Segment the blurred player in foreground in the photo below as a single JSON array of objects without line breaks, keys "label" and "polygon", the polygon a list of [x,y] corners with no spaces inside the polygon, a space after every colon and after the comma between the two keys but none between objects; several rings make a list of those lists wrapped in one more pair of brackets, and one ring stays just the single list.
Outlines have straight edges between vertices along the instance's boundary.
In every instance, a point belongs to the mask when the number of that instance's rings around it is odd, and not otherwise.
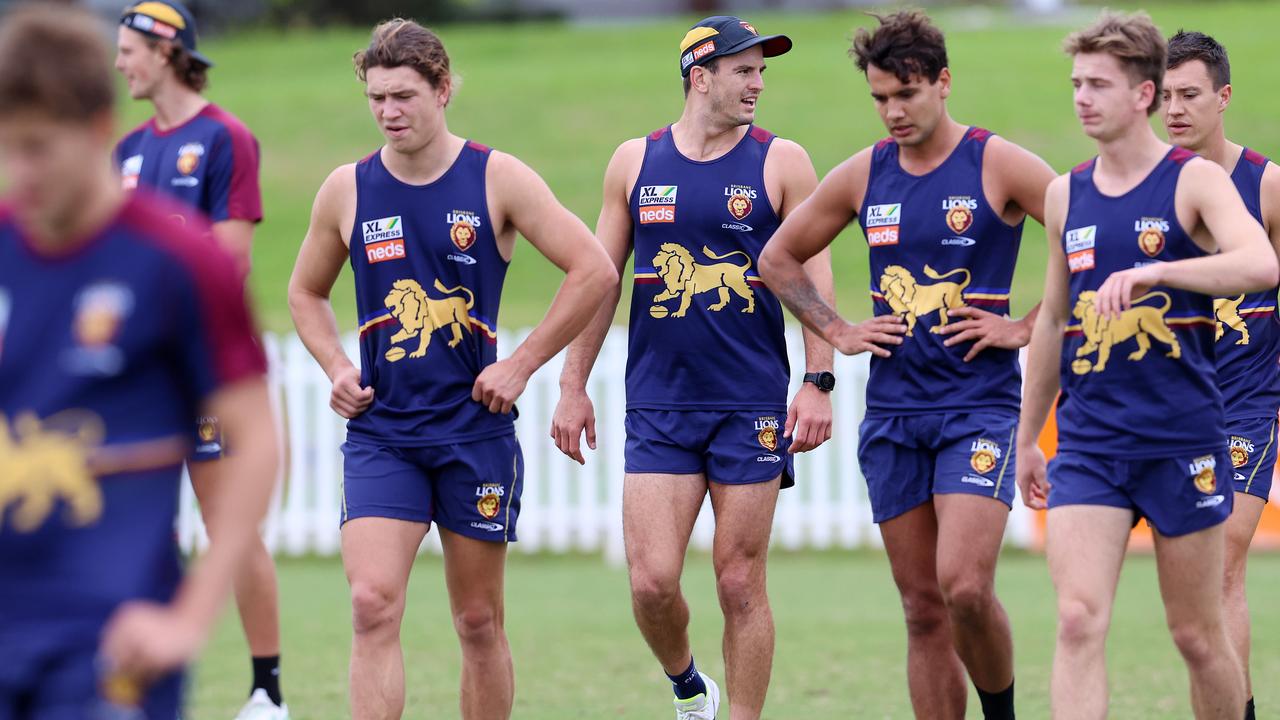
[{"label": "blurred player in foreground", "polygon": [[[1234,489],[1234,506],[1226,525],[1224,608],[1228,635],[1244,667],[1247,693],[1246,720],[1253,720],[1255,712],[1249,668],[1250,626],[1245,580],[1248,550],[1270,493],[1277,456],[1277,414],[1280,409],[1280,319],[1276,312],[1278,287],[1258,292],[1214,299],[1216,331],[1216,367],[1223,398]],[[1228,52],[1211,37],[1199,32],[1179,32],[1170,39],[1163,93],[1163,118],[1170,141],[1220,165],[1228,173],[1251,215],[1268,231],[1273,247],[1280,248],[1280,168],[1259,153],[1226,139],[1223,116],[1233,96]]]},{"label": "blurred player in foreground", "polygon": [[[1194,717],[1236,720],[1244,716],[1246,700],[1243,671],[1224,628],[1222,601],[1224,523],[1231,514],[1234,497],[1221,394],[1215,381],[1213,297],[1260,291],[1277,286],[1277,256],[1221,166],[1156,138],[1148,119],[1160,108],[1167,43],[1146,14],[1107,15],[1066,39],[1064,48],[1073,58],[1074,107],[1085,134],[1097,142],[1098,156],[1053,181],[1046,196],[1046,227],[1050,243],[1043,304],[1030,347],[1018,444],[1018,481],[1026,504],[1048,510],[1047,558],[1057,594],[1058,626],[1051,685],[1054,718],[1104,718],[1109,710],[1105,648],[1114,596],[1132,525],[1142,516],[1152,525],[1161,593],[1169,631],[1188,669]],[[1059,451],[1048,469],[1036,441],[1060,388],[1057,417]]]},{"label": "blurred player in foreground", "polygon": [[[996,564],[1014,491],[1012,442],[1017,421],[1020,382],[1017,349],[1028,342],[1035,311],[1018,321],[1008,317],[1010,290],[1025,218],[1042,219],[1044,192],[1054,173],[1041,158],[985,129],[962,125],[950,117],[946,104],[952,89],[944,36],[921,11],[906,11],[884,16],[875,31],[859,30],[851,53],[866,77],[876,108],[891,136],[855,154],[826,176],[816,192],[776,233],[760,262],[767,282],[807,326],[819,331],[845,354],[872,352],[866,417],[859,432],[859,460],[903,605],[907,633],[909,694],[917,718],[964,718],[967,699],[966,670],[988,720],[1011,720],[1014,716],[1013,646],[1008,618],[994,591]],[[827,247],[854,218],[860,223],[869,246],[875,318],[856,325],[843,321],[799,274],[799,263]]]},{"label": "blurred player in foreground", "polygon": [[[42,718],[177,717],[184,665],[194,657],[209,632],[263,517],[278,463],[264,379],[265,359],[256,340],[242,282],[232,262],[209,238],[170,219],[181,208],[144,193],[126,197],[110,164],[114,106],[109,50],[93,17],[75,9],[33,6],[12,11],[0,21],[0,173],[9,185],[0,212],[0,578],[0,649],[0,718]],[[215,497],[226,511],[211,519],[210,532],[220,539],[183,580],[173,531],[182,461],[190,449],[190,425],[200,411],[225,417],[238,452],[219,469]]]},{"label": "blurred player in foreground", "polygon": [[[686,100],[678,122],[620,145],[607,168],[597,235],[620,270],[634,248],[636,259],[626,379],[627,409],[623,516],[633,609],[639,629],[673,685],[677,720],[714,719],[721,702],[719,686],[696,668],[688,635],[689,611],[681,591],[683,564],[696,517],[709,493],[717,524],[713,552],[718,595],[725,622],[723,648],[731,719],[752,720],[761,716],[772,669],[775,632],[766,587],[767,550],[780,488],[793,485],[793,455],[826,442],[831,433],[832,347],[813,333],[805,331],[806,375],[789,409],[787,403],[789,367],[781,304],[758,278],[758,255],[781,221],[811,193],[817,178],[805,149],[754,124],[767,59],[791,50],[787,36],[762,34],[738,17],[714,16],[695,24],[680,43],[680,65]],[[599,308],[591,326],[571,346],[560,381],[563,389],[551,432],[561,450],[582,463],[579,438],[585,429],[589,446],[594,446],[594,411],[585,391],[588,376],[614,317],[617,294]],[[829,254],[822,254],[807,265],[829,299],[833,294]]]},{"label": "blurred player in foreground", "polygon": [[[410,570],[422,540],[434,522],[444,548],[446,582],[462,652],[461,713],[464,720],[496,720],[510,716],[515,679],[505,631],[503,585],[507,543],[515,541],[524,466],[513,423],[515,403],[533,372],[556,354],[580,331],[618,277],[585,224],[562,206],[539,176],[515,157],[450,133],[445,114],[455,87],[448,54],[437,35],[412,21],[396,19],[375,27],[369,46],[355,54],[355,68],[386,144],[361,161],[336,168],[320,188],[290,284],[290,306],[300,336],[332,381],[331,407],[349,421],[344,453],[342,555],[350,586],[354,635],[350,666],[350,711],[355,718],[398,718],[404,710],[404,673],[399,634]],[[497,361],[496,334],[503,281],[519,233],[567,275],[543,320],[506,360]],[[343,351],[328,296],[342,266],[353,267],[360,324],[360,368],[354,366]]]},{"label": "blurred player in foreground", "polygon": [[[181,215],[193,223],[199,216],[212,221],[212,231],[219,245],[232,256],[240,273],[248,273],[254,226],[262,220],[258,143],[241,120],[202,97],[212,62],[197,50],[197,28],[192,14],[177,0],[148,0],[125,7],[117,32],[116,69],[125,77],[131,98],[151,102],[155,115],[125,136],[116,147],[115,158],[126,190],[145,187],[179,200],[185,207]],[[252,675],[249,698],[237,717],[241,720],[289,720],[280,687],[280,640],[277,583],[274,562],[261,538],[251,545],[249,557],[235,581],[236,601],[251,657]],[[205,521],[222,510],[215,498],[214,478],[221,474],[217,467],[227,448],[219,418],[203,414],[195,423],[196,446],[187,467]]]}]

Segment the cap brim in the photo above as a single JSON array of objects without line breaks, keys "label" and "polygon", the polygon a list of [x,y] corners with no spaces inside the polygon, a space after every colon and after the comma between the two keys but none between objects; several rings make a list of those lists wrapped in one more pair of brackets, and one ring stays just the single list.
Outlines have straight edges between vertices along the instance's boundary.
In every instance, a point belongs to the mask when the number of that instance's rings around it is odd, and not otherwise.
[{"label": "cap brim", "polygon": [[192,59],[208,68],[212,68],[214,64],[209,58],[201,53],[194,50],[189,50],[188,54]]},{"label": "cap brim", "polygon": [[758,45],[762,45],[763,54],[765,58],[778,56],[788,52],[793,48],[793,42],[789,37],[784,35],[755,36],[716,54],[721,57],[738,53]]}]

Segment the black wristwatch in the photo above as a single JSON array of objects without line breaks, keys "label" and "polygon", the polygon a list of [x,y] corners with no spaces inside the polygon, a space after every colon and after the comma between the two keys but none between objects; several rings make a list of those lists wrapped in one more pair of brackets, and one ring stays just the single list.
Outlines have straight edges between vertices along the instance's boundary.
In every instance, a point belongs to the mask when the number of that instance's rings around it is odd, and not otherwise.
[{"label": "black wristwatch", "polygon": [[824,371],[815,373],[806,373],[803,378],[803,382],[812,383],[822,392],[830,392],[834,389],[836,380],[834,374],[830,372]]}]

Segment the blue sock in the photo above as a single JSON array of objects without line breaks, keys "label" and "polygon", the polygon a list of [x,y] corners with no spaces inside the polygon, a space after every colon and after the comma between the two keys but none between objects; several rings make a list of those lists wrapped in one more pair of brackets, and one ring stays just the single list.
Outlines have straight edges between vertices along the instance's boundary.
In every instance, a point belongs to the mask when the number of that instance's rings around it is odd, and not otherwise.
[{"label": "blue sock", "polygon": [[676,698],[685,700],[707,692],[706,686],[691,657],[689,667],[683,672],[677,675],[666,675],[671,680]]}]

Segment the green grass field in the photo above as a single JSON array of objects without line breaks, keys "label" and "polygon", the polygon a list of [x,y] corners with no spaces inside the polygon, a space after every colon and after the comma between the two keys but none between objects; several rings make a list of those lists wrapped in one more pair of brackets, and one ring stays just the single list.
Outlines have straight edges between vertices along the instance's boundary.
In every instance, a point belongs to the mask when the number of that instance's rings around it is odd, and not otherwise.
[{"label": "green grass field", "polygon": [[[604,167],[616,145],[677,119],[682,107],[675,48],[691,20],[671,19],[658,22],[593,25],[448,26],[439,29],[464,83],[449,113],[451,130],[520,156],[542,174],[566,205],[594,227]],[[209,96],[243,118],[262,140],[266,216],[258,236],[252,282],[265,326],[278,331],[290,328],[284,291],[315,191],[332,167],[364,157],[382,142],[351,70],[351,54],[367,42],[367,30],[283,34],[247,33],[209,42],[208,52],[216,61]],[[938,12],[939,23],[947,32],[955,85],[950,111],[960,122],[983,125],[1043,155],[1056,168],[1064,171],[1093,152],[1072,115],[1068,60],[1058,49],[1065,32],[1093,17],[1090,9],[1059,21],[1027,24],[1000,10],[975,9]],[[763,32],[788,32],[797,44],[791,53],[770,62],[758,123],[807,147],[821,176],[850,154],[884,135],[863,81],[845,55],[852,27],[868,22],[864,15],[849,13],[751,16]],[[1236,96],[1228,116],[1231,134],[1270,155],[1280,154],[1280,95],[1273,91],[1271,34],[1259,30],[1280,23],[1280,3],[1214,3],[1147,6],[1166,33],[1183,26],[1212,33],[1227,45],[1234,59]],[[501,324],[513,328],[536,323],[560,280],[528,244],[520,245],[508,281]],[[854,230],[836,240],[834,259],[841,306],[854,318],[869,314],[865,244]],[[1043,275],[1044,239],[1039,227],[1030,222],[1014,289],[1014,312],[1023,312],[1037,302]],[[334,302],[343,328],[355,324],[350,274],[340,277]],[[149,106],[137,102],[125,108],[127,127],[145,118]]]},{"label": "green grass field", "polygon": [[[607,567],[599,557],[516,556],[508,561],[507,624],[517,672],[516,720],[670,717],[669,686],[632,623],[625,572]],[[867,551],[855,553],[773,553],[770,566],[770,587],[778,634],[774,671],[765,718],[910,718],[905,676],[905,636],[897,596],[883,554]],[[284,649],[283,688],[295,719],[324,720],[346,717],[346,672],[350,635],[347,587],[337,560],[283,560],[280,564]],[[1150,555],[1130,556],[1121,582],[1109,646],[1113,719],[1189,718],[1186,674],[1166,631]],[[415,568],[404,630],[408,700],[405,717],[458,718],[456,700],[459,653],[450,620],[439,558],[422,557]],[[1054,597],[1043,556],[1011,552],[1002,559],[996,582],[1014,629],[1019,717],[1048,718],[1048,683],[1054,635]],[[228,613],[198,667],[189,717],[199,720],[230,718],[243,700],[249,680],[247,652],[234,612]],[[1262,717],[1280,705],[1272,680],[1280,676],[1280,555],[1256,555],[1250,566],[1250,594],[1253,599],[1255,649],[1252,665]],[[709,558],[695,555],[687,566],[685,588],[693,614],[691,637],[700,668],[723,680],[719,647],[721,624]],[[975,696],[970,697],[970,718],[981,717]]]}]

